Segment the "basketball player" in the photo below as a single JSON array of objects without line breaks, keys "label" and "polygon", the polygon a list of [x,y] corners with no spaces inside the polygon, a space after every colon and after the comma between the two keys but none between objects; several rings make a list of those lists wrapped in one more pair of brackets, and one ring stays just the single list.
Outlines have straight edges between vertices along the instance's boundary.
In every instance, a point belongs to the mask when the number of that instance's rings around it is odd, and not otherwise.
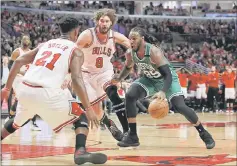
[{"label": "basketball player", "polygon": [[[10,94],[9,101],[10,105],[8,106],[11,106],[9,111],[9,116],[6,120],[6,121],[10,118],[14,117],[16,112],[16,108],[18,104],[17,98],[13,95],[14,91],[15,91],[17,86],[20,84],[25,73],[29,67],[29,64],[28,64],[24,66],[20,69],[20,71],[17,75],[14,81],[13,85],[13,89],[12,89]],[[23,36],[21,42],[21,47],[18,48],[13,51],[11,55],[11,59],[9,63],[11,63],[8,65],[12,66],[12,65],[17,58],[23,55],[27,52],[30,51],[31,42],[29,37],[27,36]],[[36,117],[35,115],[32,119],[32,130],[36,131],[40,131],[41,130],[36,123]],[[12,105],[10,104],[13,103]]]},{"label": "basketball player", "polygon": [[[94,124],[98,127],[99,123],[93,109],[90,105],[81,72],[81,66],[83,62],[83,53],[80,51],[75,43],[79,30],[79,23],[76,19],[68,17],[69,18],[62,18],[58,24],[60,28],[61,37],[57,39],[53,39],[28,52],[22,56],[17,58],[10,72],[8,80],[5,87],[2,91],[2,95],[3,99],[7,97],[12,86],[13,81],[21,67],[26,64],[33,63],[24,76],[23,81],[16,90],[16,95],[21,106],[17,111],[14,119],[10,119],[4,126],[2,130],[1,137],[2,141],[7,136],[21,127],[30,118],[37,114],[51,126],[55,132],[59,132],[66,125],[73,123],[75,127],[76,143],[74,157],[74,162],[77,164],[83,164],[86,162],[90,162],[96,164],[104,164],[107,160],[107,156],[100,153],[88,153],[85,147],[88,131],[88,127],[90,124],[92,129]],[[68,89],[62,91],[61,86],[68,71],[71,72],[72,82],[74,92],[79,96],[86,111],[83,111],[71,94]]]},{"label": "basketball player", "polygon": [[116,22],[116,18],[115,11],[111,9],[104,8],[99,10],[95,13],[94,18],[96,26],[88,29],[81,33],[77,40],[77,44],[79,48],[83,51],[84,55],[84,63],[82,66],[82,72],[85,83],[86,88],[88,93],[90,102],[98,112],[98,117],[102,123],[104,123],[110,131],[115,139],[119,141],[123,138],[123,134],[116,126],[114,122],[110,119],[108,119],[107,115],[102,111],[100,101],[106,97],[106,94],[113,104],[113,108],[122,126],[124,134],[128,131],[128,125],[127,118],[125,112],[125,107],[124,103],[118,94],[117,90],[117,86],[112,84],[111,81],[113,74],[114,74],[113,67],[111,60],[115,51],[115,43],[121,44],[127,48],[130,48],[130,43],[128,39],[123,35],[111,29]]},{"label": "basketball player", "polygon": [[136,122],[136,118],[137,112],[136,101],[142,98],[153,95],[153,98],[160,98],[160,100],[164,100],[166,97],[168,101],[169,100],[176,111],[184,115],[196,128],[201,138],[205,143],[207,149],[211,149],[216,145],[212,137],[203,127],[198,118],[196,114],[192,109],[185,105],[183,96],[179,82],[178,77],[175,71],[168,61],[164,56],[163,52],[160,48],[156,47],[149,43],[145,42],[144,37],[147,37],[145,32],[142,28],[136,27],[130,31],[129,37],[131,44],[132,49],[126,53],[126,60],[124,68],[119,75],[115,75],[113,81],[117,82],[127,77],[135,63],[140,69],[144,71],[144,76],[134,81],[126,93],[125,98],[126,108],[129,126],[130,129],[128,134],[123,137],[122,141],[118,142],[118,146],[123,147],[136,146],[140,146],[138,135],[137,137]]},{"label": "basketball player", "polygon": [[226,109],[226,113],[234,113],[233,109],[234,101],[236,97],[235,92],[235,85],[236,75],[232,70],[231,66],[227,66],[226,69],[227,71],[223,73],[222,78],[222,80],[225,85],[225,95],[226,107],[227,107]]},{"label": "basketball player", "polygon": [[208,81],[208,77],[201,69],[197,75],[197,82],[196,97],[198,108],[202,110],[202,112],[205,110],[207,97],[207,92],[206,85]]},{"label": "basketball player", "polygon": [[[181,86],[181,89],[186,100],[187,96],[187,92],[188,78],[191,73],[187,70],[184,68],[180,68],[182,69],[179,69],[176,71],[178,74],[179,81]],[[189,74],[185,73],[186,70]]]},{"label": "basketball player", "polygon": [[198,72],[197,74],[198,69],[197,68],[193,68],[192,71],[193,72],[189,77],[189,88],[188,88],[189,90],[190,104],[192,108],[194,108],[195,111],[198,108],[197,105],[196,93],[197,85],[197,78]]}]

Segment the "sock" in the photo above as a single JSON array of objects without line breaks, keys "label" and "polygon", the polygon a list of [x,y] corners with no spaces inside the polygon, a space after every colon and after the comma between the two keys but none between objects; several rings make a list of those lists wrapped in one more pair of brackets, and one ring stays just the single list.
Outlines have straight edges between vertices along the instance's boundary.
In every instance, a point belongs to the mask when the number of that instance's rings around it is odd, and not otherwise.
[{"label": "sock", "polygon": [[129,129],[127,118],[126,113],[125,115],[125,110],[117,112],[116,113],[116,114],[122,126],[123,130],[124,133],[128,131]]},{"label": "sock", "polygon": [[137,133],[136,127],[136,123],[129,123],[130,133],[132,135],[136,135]]},{"label": "sock", "polygon": [[195,127],[199,133],[204,132],[202,131],[206,131],[205,130],[202,125],[201,123],[197,126],[195,126]]},{"label": "sock", "polygon": [[123,132],[127,132],[129,130],[127,118],[125,110],[125,106],[123,101],[122,100],[118,103],[120,104],[113,105],[113,109],[115,112],[122,126],[123,130]]},{"label": "sock", "polygon": [[80,148],[85,148],[86,142],[86,137],[87,139],[86,135],[82,134],[77,134],[76,137],[76,144],[75,149],[78,150]]},{"label": "sock", "polygon": [[106,114],[104,112],[104,114],[101,120],[99,121],[101,122],[107,126],[109,128],[111,125],[110,120]]}]

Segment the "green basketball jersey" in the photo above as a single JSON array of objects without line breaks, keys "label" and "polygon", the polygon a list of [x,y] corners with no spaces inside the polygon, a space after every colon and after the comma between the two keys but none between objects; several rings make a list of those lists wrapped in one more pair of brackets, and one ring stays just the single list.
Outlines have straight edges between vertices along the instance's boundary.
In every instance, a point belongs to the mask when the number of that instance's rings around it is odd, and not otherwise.
[{"label": "green basketball jersey", "polygon": [[[137,56],[136,52],[132,51],[132,57],[134,62],[138,67],[144,74],[147,77],[151,79],[161,79],[163,78],[156,66],[156,65],[152,63],[150,59],[151,49],[152,45],[150,43],[146,43],[145,51],[145,55],[142,60]],[[175,70],[174,70],[172,66],[168,61],[166,58],[166,60],[167,62],[171,71],[172,77],[173,79],[178,77]]]}]

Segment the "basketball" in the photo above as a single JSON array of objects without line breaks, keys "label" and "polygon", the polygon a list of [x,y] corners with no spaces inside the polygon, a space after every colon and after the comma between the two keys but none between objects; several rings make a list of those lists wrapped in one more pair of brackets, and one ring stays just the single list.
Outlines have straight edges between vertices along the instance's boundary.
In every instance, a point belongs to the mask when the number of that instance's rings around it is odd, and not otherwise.
[{"label": "basketball", "polygon": [[148,108],[148,111],[151,117],[156,119],[160,119],[163,118],[168,115],[169,109],[169,105],[167,101],[167,100],[154,99],[150,104]]}]

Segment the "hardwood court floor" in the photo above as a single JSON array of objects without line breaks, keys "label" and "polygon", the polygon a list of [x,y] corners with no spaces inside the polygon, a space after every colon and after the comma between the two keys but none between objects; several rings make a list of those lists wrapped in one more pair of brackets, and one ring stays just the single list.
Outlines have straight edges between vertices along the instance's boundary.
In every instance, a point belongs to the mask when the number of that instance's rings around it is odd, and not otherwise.
[{"label": "hardwood court floor", "polygon": [[[108,130],[92,130],[89,135],[87,145],[89,151],[99,151],[108,155],[109,159],[105,165],[160,165],[164,166],[179,165],[237,165],[236,148],[236,114],[229,115],[225,114],[198,113],[199,116],[204,125],[213,136],[216,142],[216,147],[210,151],[206,149],[197,132],[180,114],[169,115],[161,120],[154,120],[148,115],[138,115],[138,132],[141,144],[139,148],[131,150],[118,148],[115,141],[110,134]],[[2,143],[2,165],[74,165],[73,158],[74,146],[75,140],[74,133],[71,129],[71,125],[65,128],[58,134],[53,134],[45,122],[41,121],[37,122],[43,131],[31,131],[30,127],[30,123],[6,139]],[[118,121],[115,115],[111,115],[112,119],[118,124]]]}]

